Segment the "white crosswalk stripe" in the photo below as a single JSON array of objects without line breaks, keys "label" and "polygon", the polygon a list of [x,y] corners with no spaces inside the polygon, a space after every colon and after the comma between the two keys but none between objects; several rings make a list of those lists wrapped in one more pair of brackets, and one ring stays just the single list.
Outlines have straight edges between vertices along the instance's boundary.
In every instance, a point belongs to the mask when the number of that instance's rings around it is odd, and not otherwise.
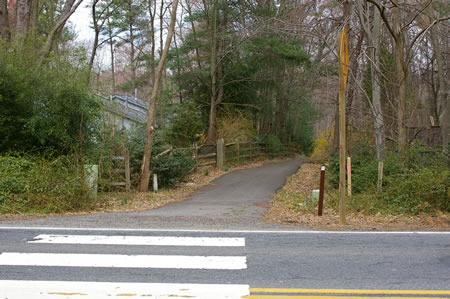
[{"label": "white crosswalk stripe", "polygon": [[90,267],[135,268],[150,268],[173,269],[216,269],[229,270],[246,269],[246,257],[210,256],[194,256],[172,255],[131,255],[105,254],[82,254],[38,253],[28,253],[6,252],[0,255],[0,265],[31,266],[54,266],[77,267]]},{"label": "white crosswalk stripe", "polygon": [[[118,236],[96,235],[73,235],[41,234],[26,242],[32,246],[38,246],[38,244],[53,244],[52,252],[21,252],[0,252],[0,266],[53,267],[66,267],[64,271],[71,271],[70,267],[77,267],[82,269],[76,271],[86,271],[80,267],[95,268],[122,268],[187,270],[191,271],[202,270],[243,270],[247,268],[246,256],[212,255],[184,255],[191,248],[204,248],[201,252],[214,252],[213,248],[223,248],[220,252],[227,248],[240,248],[245,247],[245,238],[188,237],[168,236],[142,236],[122,235]],[[176,297],[209,299],[214,298],[241,298],[249,295],[249,286],[244,284],[228,284],[224,281],[213,284],[195,284],[174,282],[166,283],[138,282],[112,282],[107,279],[103,282],[91,281],[59,281],[31,280],[0,280],[0,299],[57,298],[111,298],[111,296],[132,296],[158,298],[171,298]],[[150,248],[154,246],[168,246],[185,248],[182,254],[121,254],[79,253],[94,245],[110,246],[116,250],[120,250],[126,247],[113,247],[112,246],[146,246]],[[69,244],[84,246],[75,253],[54,253],[58,246],[63,246]],[[135,251],[143,252],[141,247]]]},{"label": "white crosswalk stripe", "polygon": [[99,282],[76,282],[72,281],[68,282],[50,281],[0,281],[0,292],[6,295],[8,299],[18,298],[23,299],[58,298],[93,298],[97,299],[108,298],[119,296],[127,297],[172,298],[197,298],[206,299],[241,298],[249,295],[249,285],[207,284],[178,284],[168,283],[164,284],[148,283],[121,283]]},{"label": "white crosswalk stripe", "polygon": [[27,243],[42,243],[65,244],[85,244],[108,245],[143,245],[166,246],[209,246],[232,247],[240,247],[245,246],[245,238],[224,238],[202,237],[193,237],[145,236],[117,236],[95,235],[56,235],[40,234]]}]

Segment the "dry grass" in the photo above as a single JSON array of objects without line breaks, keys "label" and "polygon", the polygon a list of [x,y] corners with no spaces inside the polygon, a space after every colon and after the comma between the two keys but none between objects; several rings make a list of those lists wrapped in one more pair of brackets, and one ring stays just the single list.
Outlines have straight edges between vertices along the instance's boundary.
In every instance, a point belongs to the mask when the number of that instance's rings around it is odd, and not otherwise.
[{"label": "dry grass", "polygon": [[266,213],[263,215],[263,219],[271,223],[296,225],[300,226],[320,229],[339,230],[359,229],[366,230],[450,230],[450,215],[444,214],[434,217],[427,215],[412,216],[402,215],[370,215],[350,213],[346,216],[347,221],[347,225],[339,225],[339,216],[336,211],[336,207],[329,207],[331,201],[327,202],[329,198],[336,195],[330,192],[325,193],[324,211],[322,217],[317,216],[317,209],[315,201],[307,204],[299,206],[299,203],[310,201],[311,194],[313,189],[318,189],[319,185],[320,166],[316,164],[303,164],[297,173],[290,177],[286,185],[273,198]]}]

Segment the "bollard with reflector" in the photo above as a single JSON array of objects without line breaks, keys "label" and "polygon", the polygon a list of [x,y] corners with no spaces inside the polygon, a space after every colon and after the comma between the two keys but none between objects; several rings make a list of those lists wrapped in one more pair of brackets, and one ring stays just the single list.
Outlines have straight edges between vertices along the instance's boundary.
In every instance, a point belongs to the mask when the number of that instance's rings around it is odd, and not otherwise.
[{"label": "bollard with reflector", "polygon": [[324,188],[325,170],[326,168],[323,164],[320,169],[321,169],[320,178],[320,187],[319,192],[318,211],[318,216],[322,216],[323,204],[324,192]]}]

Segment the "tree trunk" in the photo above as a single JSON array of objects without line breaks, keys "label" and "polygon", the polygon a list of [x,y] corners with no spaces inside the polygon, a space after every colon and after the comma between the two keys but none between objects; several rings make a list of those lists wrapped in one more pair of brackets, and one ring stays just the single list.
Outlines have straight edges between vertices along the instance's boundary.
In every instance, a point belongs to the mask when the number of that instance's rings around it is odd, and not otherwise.
[{"label": "tree trunk", "polygon": [[22,47],[24,43],[26,35],[28,31],[30,23],[31,10],[32,4],[32,0],[17,0],[16,5],[16,17],[15,38],[18,48]]},{"label": "tree trunk", "polygon": [[30,22],[31,10],[32,4],[32,0],[17,0],[16,3],[16,28],[15,28],[17,33],[24,33],[28,30]]},{"label": "tree trunk", "polygon": [[[155,29],[154,22],[155,24],[156,1],[149,1],[148,6],[148,10],[150,18],[151,34],[151,82],[153,87],[155,83],[155,75],[156,67],[155,52],[156,48]],[[153,12],[152,9],[152,3],[153,5]]]},{"label": "tree trunk", "polygon": [[7,40],[11,39],[10,38],[10,32],[8,16],[7,1],[8,0],[0,0],[0,39]]},{"label": "tree trunk", "polygon": [[31,12],[30,23],[30,29],[32,37],[33,43],[34,44],[36,45],[38,33],[39,10],[39,4],[40,0],[32,0]]},{"label": "tree trunk", "polygon": [[58,33],[64,26],[69,18],[75,11],[79,7],[83,0],[78,0],[75,3],[75,0],[66,0],[65,4],[61,14],[58,19],[58,20],[51,30],[44,45],[39,54],[42,64],[42,59],[46,58],[49,56]]},{"label": "tree trunk", "polygon": [[[179,58],[179,50],[177,40],[177,36],[175,33],[174,38],[174,43],[176,55],[177,63],[177,75],[178,77],[181,73],[181,68]],[[180,103],[184,102],[183,101],[183,99],[182,92],[180,84],[178,84],[178,94]],[[181,27],[183,25],[179,24],[180,32],[180,37],[182,33]],[[183,14],[183,11],[182,12]]]},{"label": "tree trunk", "polygon": [[[196,57],[197,63],[200,70],[202,70],[202,66],[200,56],[198,47],[195,47]],[[190,21],[191,25],[192,32],[194,36],[194,40],[197,41],[196,29],[195,26],[194,21]],[[191,5],[189,1],[186,2],[186,3],[188,15],[191,19],[192,17],[192,12]]]},{"label": "tree trunk", "polygon": [[131,75],[131,92],[134,92],[136,87],[136,58],[134,40],[134,29],[131,21],[130,24],[129,28],[130,36],[130,55]]},{"label": "tree trunk", "polygon": [[[437,64],[437,68],[438,80],[439,84],[437,94],[435,107],[435,111],[439,114],[439,123],[441,127],[442,142],[444,150],[448,150],[450,127],[450,117],[448,114],[448,87],[447,82],[445,78],[445,67],[441,49],[438,39],[435,27],[431,27],[430,31],[434,54]],[[441,109],[437,109],[440,105]]]},{"label": "tree trunk", "polygon": [[[92,71],[96,55],[98,47],[99,39],[99,35],[100,33],[98,29],[96,28],[94,29],[95,33],[92,50],[89,62],[88,68],[87,85],[89,85]],[[97,26],[93,26],[95,27]]]},{"label": "tree trunk", "polygon": [[362,28],[364,29],[369,45],[369,52],[372,92],[372,105],[371,105],[374,122],[376,149],[377,159],[382,162],[386,156],[385,132],[384,117],[382,112],[381,99],[381,91],[380,60],[379,56],[380,50],[381,20],[381,16],[379,10],[373,6],[373,19],[370,23],[369,13],[370,14],[368,6],[364,10],[362,4],[363,0],[360,0],[356,2]]},{"label": "tree trunk", "polygon": [[405,118],[406,112],[406,93],[407,73],[406,66],[404,64],[404,44],[402,28],[400,20],[400,9],[398,6],[398,0],[393,1],[392,1],[395,6],[392,9],[392,17],[395,46],[395,52],[396,82],[398,84],[397,93],[397,113],[398,149],[401,155],[405,155],[408,143],[408,139],[407,134]]},{"label": "tree trunk", "polygon": [[108,34],[110,49],[111,64],[112,84],[112,93],[115,93],[116,89],[115,69],[114,47],[113,33],[112,32],[110,21],[110,12],[108,7],[108,24],[107,22],[108,30]]},{"label": "tree trunk", "polygon": [[380,61],[379,57],[381,26],[381,18],[378,10],[374,8],[373,31],[370,39],[372,45],[370,54],[372,62],[371,71],[372,95],[373,109],[375,133],[376,149],[377,159],[380,161],[384,161],[386,157],[385,130],[384,125],[384,118],[381,105],[381,90],[380,81],[381,77],[379,73],[380,67]]},{"label": "tree trunk", "polygon": [[150,100],[150,105],[148,113],[146,141],[141,168],[140,181],[139,191],[143,192],[147,192],[150,179],[150,164],[154,134],[154,127],[156,107],[157,97],[161,83],[161,79],[164,71],[165,64],[170,46],[172,38],[174,34],[174,30],[176,21],[176,15],[178,3],[178,0],[173,0],[172,7],[171,19],[166,41],[165,46],[156,71],[155,84],[153,88],[152,93]]},{"label": "tree trunk", "polygon": [[[356,83],[358,70],[360,67],[358,58],[359,58],[361,51],[362,44],[364,39],[364,33],[362,29],[358,31],[359,33],[358,39],[356,44],[352,51],[349,62],[349,73],[347,77],[347,87],[348,85],[346,104],[346,128],[347,150],[351,154],[351,144],[350,140],[352,140],[352,129],[351,131],[353,120],[353,108],[352,110],[353,101],[356,96],[356,87],[358,84]],[[349,44],[349,50],[350,48],[350,41],[352,37],[351,35],[348,36]]]},{"label": "tree trunk", "polygon": [[89,85],[94,62],[98,46],[99,41],[100,29],[98,23],[96,7],[98,0],[94,0],[92,4],[91,12],[92,16],[92,21],[94,29],[95,34],[93,43],[92,48],[92,50],[89,62],[88,68],[87,85]]},{"label": "tree trunk", "polygon": [[163,25],[164,23],[164,4],[165,6],[164,0],[161,0],[160,11],[159,17],[160,27],[160,37],[159,35],[160,41],[160,57],[162,56],[163,48],[164,27]]},{"label": "tree trunk", "polygon": [[212,11],[211,10],[212,16],[210,23],[210,43],[211,49],[210,76],[211,80],[210,89],[210,110],[208,131],[206,140],[207,144],[215,144],[216,140],[216,116],[217,102],[216,104],[217,96],[216,83],[217,45],[217,0],[213,0]]}]

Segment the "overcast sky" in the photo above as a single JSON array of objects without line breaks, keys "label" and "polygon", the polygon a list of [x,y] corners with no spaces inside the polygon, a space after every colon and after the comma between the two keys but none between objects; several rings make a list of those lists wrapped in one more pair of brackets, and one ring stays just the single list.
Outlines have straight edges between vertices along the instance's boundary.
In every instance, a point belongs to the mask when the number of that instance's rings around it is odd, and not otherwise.
[{"label": "overcast sky", "polygon": [[85,6],[89,5],[89,1],[83,1],[83,2],[77,9],[74,14],[70,17],[69,21],[75,26],[75,29],[78,34],[78,35],[77,39],[81,41],[85,40],[89,40],[93,38],[94,33],[92,29],[88,26],[90,26],[90,8]]}]

